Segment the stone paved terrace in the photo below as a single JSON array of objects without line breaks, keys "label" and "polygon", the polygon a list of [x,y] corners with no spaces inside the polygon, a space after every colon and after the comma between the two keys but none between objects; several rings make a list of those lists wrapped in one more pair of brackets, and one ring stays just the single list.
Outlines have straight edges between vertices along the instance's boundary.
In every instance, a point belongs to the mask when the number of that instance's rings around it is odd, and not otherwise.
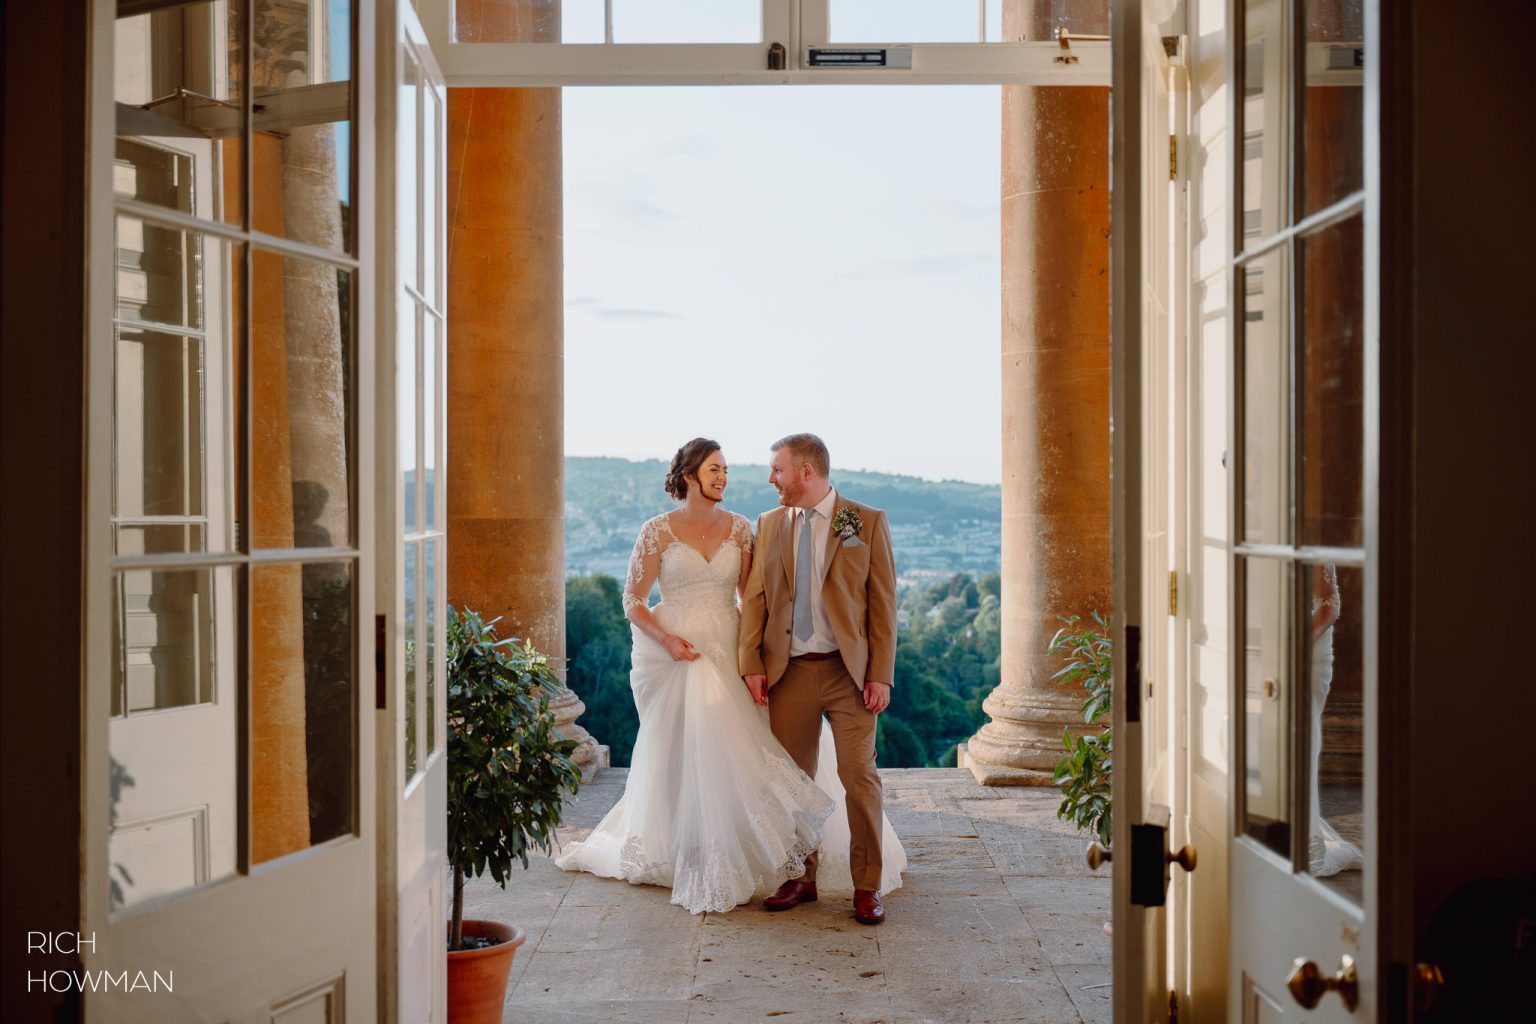
[{"label": "stone paved terrace", "polygon": [[[559,871],[548,858],[534,856],[528,871],[516,871],[504,892],[486,875],[467,884],[466,916],[499,919],[526,929],[530,936],[515,958],[504,1020],[516,1024],[770,1022],[774,1024],[968,1022],[1055,1024],[1110,1021],[1110,941],[1102,928],[1110,913],[1110,877],[1089,872],[1082,858],[1087,841],[1053,817],[1058,798],[1054,790],[981,787],[965,769],[882,770],[889,815],[910,856],[905,886],[885,899],[889,920],[875,928],[854,923],[847,895],[822,893],[820,902],[769,915],[751,903],[724,914],[692,915],[669,904],[667,890]],[[584,790],[566,818],[565,840],[585,836],[622,792],[626,772],[609,768]]]}]

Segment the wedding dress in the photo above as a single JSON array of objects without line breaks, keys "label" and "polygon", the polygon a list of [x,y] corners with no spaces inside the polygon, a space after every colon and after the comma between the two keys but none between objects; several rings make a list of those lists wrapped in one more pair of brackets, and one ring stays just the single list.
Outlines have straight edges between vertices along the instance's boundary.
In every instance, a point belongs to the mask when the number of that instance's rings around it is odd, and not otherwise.
[{"label": "wedding dress", "polygon": [[745,517],[733,516],[732,534],[708,557],[676,537],[665,514],[647,521],[635,545],[624,599],[626,608],[644,601],[654,578],[659,582],[663,601],[650,610],[662,628],[689,641],[701,657],[693,661],[674,661],[664,647],[634,628],[631,684],[640,722],[624,794],[586,840],[574,844],[555,861],[561,868],[672,888],[671,902],[692,912],[725,911],[804,873],[805,859],[820,843],[824,824],[835,810],[832,798],[801,772],[771,733],[766,710],[754,704],[737,670],[738,609],[734,598],[745,554],[751,553],[751,528]]},{"label": "wedding dress", "polygon": [[[1308,870],[1314,877],[1323,877],[1364,866],[1361,850],[1347,840],[1322,816],[1320,800],[1320,761],[1322,746],[1322,719],[1324,707],[1331,688],[1334,661],[1333,644],[1334,626],[1330,623],[1313,641],[1310,654],[1311,698],[1311,723],[1310,820]],[[1323,604],[1332,603],[1336,617],[1339,606],[1339,594],[1336,580],[1330,573],[1327,578],[1331,591],[1326,597],[1313,597],[1311,612],[1315,615]]]}]

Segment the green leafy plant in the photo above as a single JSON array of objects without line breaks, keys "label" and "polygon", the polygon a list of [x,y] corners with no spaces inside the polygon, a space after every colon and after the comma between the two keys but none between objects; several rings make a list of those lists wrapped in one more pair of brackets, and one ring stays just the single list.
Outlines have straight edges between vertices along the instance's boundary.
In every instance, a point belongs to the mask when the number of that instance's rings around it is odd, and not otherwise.
[{"label": "green leafy plant", "polygon": [[1093,831],[1104,846],[1110,845],[1112,832],[1111,800],[1112,750],[1112,644],[1105,619],[1096,611],[1092,613],[1093,625],[1079,627],[1080,616],[1059,617],[1064,624],[1051,639],[1046,653],[1061,658],[1065,664],[1051,678],[1059,685],[1082,685],[1086,695],[1081,709],[1086,725],[1102,725],[1101,732],[1073,738],[1069,729],[1063,729],[1063,743],[1067,753],[1056,765],[1052,778],[1064,794],[1057,813],[1058,819],[1071,821],[1080,831]]},{"label": "green leafy plant", "polygon": [[454,874],[450,950],[463,949],[463,888],[466,875],[477,877],[486,871],[504,888],[515,858],[527,868],[529,846],[549,852],[562,817],[565,797],[578,791],[582,774],[570,758],[578,743],[558,736],[549,699],[559,691],[559,682],[546,657],[528,642],[496,637],[494,620],[488,623],[473,611],[447,608],[448,856]]}]

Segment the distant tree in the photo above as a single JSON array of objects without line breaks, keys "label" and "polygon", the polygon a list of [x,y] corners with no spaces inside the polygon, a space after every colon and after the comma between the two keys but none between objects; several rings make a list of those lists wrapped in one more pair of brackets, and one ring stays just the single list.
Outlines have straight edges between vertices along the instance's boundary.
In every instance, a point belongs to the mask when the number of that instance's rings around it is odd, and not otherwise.
[{"label": "distant tree", "polygon": [[613,766],[628,767],[638,727],[638,718],[629,684],[631,637],[628,621],[623,617],[621,585],[612,577],[595,573],[566,580],[566,653],[567,683],[587,707],[581,723],[599,742],[609,744]]},{"label": "distant tree", "polygon": [[885,713],[878,718],[876,742],[878,765],[885,767],[922,767],[928,764],[920,741],[914,731],[902,720]]}]

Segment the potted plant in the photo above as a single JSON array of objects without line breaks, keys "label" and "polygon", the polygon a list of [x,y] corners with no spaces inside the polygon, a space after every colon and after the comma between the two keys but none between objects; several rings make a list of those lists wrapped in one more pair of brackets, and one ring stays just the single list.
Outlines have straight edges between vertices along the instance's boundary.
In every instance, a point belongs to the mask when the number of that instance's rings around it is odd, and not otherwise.
[{"label": "potted plant", "polygon": [[1064,795],[1057,813],[1059,819],[1071,821],[1079,830],[1095,832],[1101,845],[1108,847],[1111,842],[1112,708],[1112,644],[1105,619],[1097,612],[1091,613],[1095,626],[1078,627],[1080,616],[1058,617],[1065,625],[1054,634],[1046,652],[1063,659],[1066,664],[1051,677],[1058,685],[1081,684],[1086,697],[1081,707],[1086,725],[1102,725],[1101,732],[1074,738],[1066,728],[1062,737],[1067,754],[1056,765],[1052,779]]},{"label": "potted plant", "polygon": [[524,930],[498,922],[463,919],[463,892],[466,875],[478,877],[486,871],[504,888],[515,859],[527,868],[529,845],[548,853],[562,817],[564,797],[577,792],[582,776],[570,757],[578,742],[561,738],[555,728],[549,700],[560,684],[546,657],[527,642],[495,637],[495,620],[487,623],[474,611],[447,608],[448,854],[453,873],[452,912],[448,937],[448,1020],[457,1024],[500,1024],[512,958],[526,936]]}]

